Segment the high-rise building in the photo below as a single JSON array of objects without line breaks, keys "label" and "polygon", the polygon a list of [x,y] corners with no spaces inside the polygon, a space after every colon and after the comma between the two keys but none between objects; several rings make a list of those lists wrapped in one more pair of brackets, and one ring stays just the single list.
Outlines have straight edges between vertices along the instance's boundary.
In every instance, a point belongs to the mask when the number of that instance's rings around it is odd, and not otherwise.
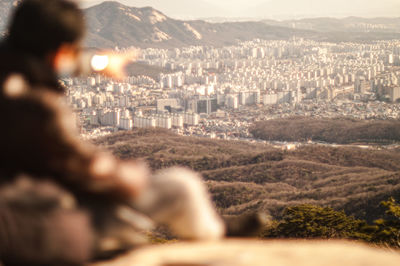
[{"label": "high-rise building", "polygon": [[205,99],[201,99],[197,100],[196,107],[197,105],[196,112],[196,113],[200,114],[203,113],[210,114],[217,111],[218,109],[218,103],[216,98],[203,98]]},{"label": "high-rise building", "polygon": [[200,118],[198,114],[194,113],[184,113],[183,116],[184,120],[184,124],[191,126],[195,126],[199,124],[199,122]]},{"label": "high-rise building", "polygon": [[253,90],[249,91],[243,91],[239,92],[239,104],[242,105],[249,105],[260,104],[261,100],[261,95],[260,90]]},{"label": "high-rise building", "polygon": [[278,103],[278,94],[267,94],[263,96],[263,104],[266,105],[273,105]]},{"label": "high-rise building", "polygon": [[400,87],[398,86],[393,86],[395,87],[390,87],[389,92],[389,94],[391,102],[395,102],[396,101],[399,99],[400,99]]},{"label": "high-rise building", "polygon": [[229,108],[233,109],[237,109],[239,106],[239,102],[238,95],[236,94],[231,94],[226,97],[226,106]]},{"label": "high-rise building", "polygon": [[174,109],[180,108],[180,105],[178,99],[174,98],[169,98],[171,99],[158,99],[157,102],[157,111],[163,111],[167,110],[170,111],[173,109]]},{"label": "high-rise building", "polygon": [[119,128],[126,130],[132,130],[133,126],[133,120],[130,118],[125,117],[120,119],[120,123]]}]

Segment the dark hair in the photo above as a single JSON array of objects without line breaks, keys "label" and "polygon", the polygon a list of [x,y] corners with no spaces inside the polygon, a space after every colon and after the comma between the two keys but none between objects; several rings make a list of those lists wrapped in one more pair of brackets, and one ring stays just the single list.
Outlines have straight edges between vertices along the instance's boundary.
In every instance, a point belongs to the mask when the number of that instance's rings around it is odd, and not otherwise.
[{"label": "dark hair", "polygon": [[85,25],[83,13],[75,3],[65,0],[23,0],[16,9],[9,28],[8,41],[11,47],[19,51],[41,57],[57,50],[62,43],[72,43],[78,41],[83,38]]}]

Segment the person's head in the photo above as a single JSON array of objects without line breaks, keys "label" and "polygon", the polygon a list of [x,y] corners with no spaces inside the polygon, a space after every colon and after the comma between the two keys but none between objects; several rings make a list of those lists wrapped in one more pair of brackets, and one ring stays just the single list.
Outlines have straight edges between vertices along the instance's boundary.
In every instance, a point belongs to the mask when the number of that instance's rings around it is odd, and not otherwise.
[{"label": "person's head", "polygon": [[83,13],[75,3],[67,0],[23,0],[16,9],[9,27],[8,38],[8,42],[12,48],[19,52],[31,55],[49,62],[53,68],[57,71],[61,68],[73,68],[72,64],[78,57],[85,31],[85,25]]}]

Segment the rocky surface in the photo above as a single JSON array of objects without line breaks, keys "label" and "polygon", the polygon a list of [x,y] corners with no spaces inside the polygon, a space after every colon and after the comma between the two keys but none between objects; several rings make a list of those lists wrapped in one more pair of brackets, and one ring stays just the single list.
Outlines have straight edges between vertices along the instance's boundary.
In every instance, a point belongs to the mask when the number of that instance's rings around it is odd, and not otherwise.
[{"label": "rocky surface", "polygon": [[123,266],[136,265],[159,266],[251,266],[333,266],[396,266],[400,265],[400,253],[371,247],[351,242],[329,241],[269,241],[247,240],[225,240],[220,242],[200,242],[184,243],[150,246],[132,252],[113,261],[97,264],[91,266]]}]

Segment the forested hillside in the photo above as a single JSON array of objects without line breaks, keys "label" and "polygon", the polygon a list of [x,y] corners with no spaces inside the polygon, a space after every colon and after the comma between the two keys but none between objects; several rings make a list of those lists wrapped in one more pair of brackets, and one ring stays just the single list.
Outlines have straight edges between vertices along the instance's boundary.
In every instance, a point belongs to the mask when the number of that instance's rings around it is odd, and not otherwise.
[{"label": "forested hillside", "polygon": [[286,141],[307,141],[309,140],[343,144],[356,143],[365,143],[388,144],[400,141],[400,121],[364,120],[340,119],[318,119],[299,117],[291,117],[293,118],[280,119],[258,122],[254,124],[250,131],[256,138],[267,140]]},{"label": "forested hillside", "polygon": [[182,137],[161,129],[142,129],[118,133],[96,140],[94,143],[109,150],[122,159],[145,158],[154,170],[175,165],[183,165],[201,172],[208,185],[214,200],[222,214],[240,214],[250,210],[259,210],[268,211],[273,216],[279,219],[285,207],[303,204],[310,204],[333,208],[337,210],[344,210],[346,214],[371,221],[384,213],[384,209],[380,206],[380,202],[391,197],[400,197],[400,151],[395,149],[391,150],[370,150],[355,148],[336,148],[317,145],[307,145],[292,151],[285,151],[271,146],[241,142],[221,141],[190,137]]}]

